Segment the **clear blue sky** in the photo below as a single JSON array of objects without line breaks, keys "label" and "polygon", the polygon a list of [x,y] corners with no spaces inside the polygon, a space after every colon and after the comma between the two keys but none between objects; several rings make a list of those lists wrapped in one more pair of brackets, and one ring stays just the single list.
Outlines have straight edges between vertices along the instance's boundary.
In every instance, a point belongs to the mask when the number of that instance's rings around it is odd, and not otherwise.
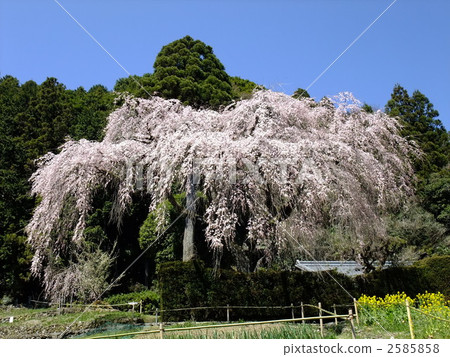
[{"label": "clear blue sky", "polygon": [[[252,80],[269,88],[290,94],[299,87],[305,88],[377,17],[391,4],[393,0],[183,0],[177,1],[99,0],[58,0],[132,75],[152,72],[153,61],[163,45],[187,35],[211,45],[229,74]],[[352,91],[357,98],[378,108],[383,108],[395,83],[401,83],[410,93],[417,88],[427,96],[438,110],[446,128],[450,130],[450,0],[399,0],[309,89],[310,95],[319,99],[325,95],[334,95],[341,91]],[[53,0],[0,0],[0,76],[8,74],[15,76],[22,82],[32,79],[39,83],[49,76],[55,77],[69,88],[88,87],[100,83],[112,89],[116,80],[127,75]]]}]

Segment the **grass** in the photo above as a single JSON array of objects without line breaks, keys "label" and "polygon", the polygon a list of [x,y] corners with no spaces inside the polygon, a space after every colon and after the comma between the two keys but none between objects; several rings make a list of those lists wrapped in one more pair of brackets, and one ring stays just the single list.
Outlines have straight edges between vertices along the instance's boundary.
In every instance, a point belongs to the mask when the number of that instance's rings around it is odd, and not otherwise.
[{"label": "grass", "polygon": [[378,335],[390,337],[390,335],[396,338],[411,338],[405,301],[408,300],[411,307],[411,315],[415,337],[421,339],[433,339],[438,338],[445,339],[450,338],[450,309],[449,302],[441,293],[429,293],[419,294],[414,298],[409,297],[405,294],[400,292],[396,294],[389,294],[382,298],[362,296],[359,300],[361,327],[363,327],[360,332],[361,338],[371,338]]},{"label": "grass", "polygon": [[[96,328],[107,323],[137,323],[150,322],[152,319],[138,313],[117,311],[108,309],[101,309],[89,310],[84,313],[82,308],[65,309],[61,312],[54,308],[38,309],[14,308],[4,307],[0,309],[0,338],[53,338],[58,336],[65,331],[68,326],[73,323],[73,324],[68,334],[77,334],[89,329]],[[10,316],[14,318],[13,323],[9,323]]]},{"label": "grass", "polygon": [[[360,325],[356,328],[358,338],[388,338],[392,337],[397,338],[407,339],[411,338],[406,309],[404,305],[399,305],[384,309],[380,309],[362,308],[360,312]],[[425,315],[415,310],[411,310],[415,338],[422,339],[446,339],[450,338],[450,322],[435,319]]]},{"label": "grass", "polygon": [[[279,323],[281,324],[260,325],[250,326],[217,328],[206,330],[183,331],[165,332],[164,339],[316,339],[321,338],[319,327],[312,324],[301,324]],[[331,330],[327,330],[324,338],[335,338],[335,334]],[[139,335],[138,338],[159,338],[159,335]],[[171,326],[172,329],[177,326]]]},{"label": "grass", "polygon": [[[317,339],[321,338],[319,326],[311,324],[300,324],[278,323],[267,325],[263,325],[235,327],[219,327],[211,329],[203,329],[187,331],[169,331],[176,328],[197,327],[206,325],[211,326],[215,323],[201,323],[187,322],[168,326],[167,325],[164,334],[164,339]],[[142,334],[121,336],[120,338],[155,339],[160,339],[159,328],[156,326],[144,329],[148,331],[158,331],[158,333]],[[105,332],[91,335],[88,337],[106,337],[115,334],[128,333],[133,331],[124,329],[123,331]],[[324,338],[336,338],[335,329],[326,329]],[[136,331],[145,332],[141,329]],[[341,330],[341,327],[336,328]],[[217,323],[218,326],[222,325]]]},{"label": "grass", "polygon": [[[155,322],[155,317],[132,312],[125,312],[109,309],[96,309],[90,310],[81,315],[82,308],[65,309],[61,312],[54,308],[40,309],[0,308],[0,338],[49,338],[58,336],[78,318],[71,328],[71,336],[83,338],[98,336],[105,337],[116,334],[159,329],[156,325],[150,326],[147,324]],[[450,338],[450,303],[440,294],[422,294],[413,299],[400,294],[388,295],[384,298],[363,297],[359,299],[359,322],[355,327],[357,338],[377,339],[395,338],[410,339],[410,333],[406,308],[404,302],[407,297],[411,306],[415,308],[411,312],[416,338],[425,339],[437,338],[446,339]],[[166,324],[164,338],[169,339],[321,339],[319,325],[310,323],[275,323],[263,325],[223,327],[185,331],[170,331],[170,329],[212,325],[221,323],[189,321],[175,324]],[[350,339],[352,336],[349,321],[342,321],[337,325],[325,323],[324,338]],[[159,332],[152,334],[128,335],[123,338],[160,338]],[[8,322],[10,316],[14,317],[14,323]]]}]

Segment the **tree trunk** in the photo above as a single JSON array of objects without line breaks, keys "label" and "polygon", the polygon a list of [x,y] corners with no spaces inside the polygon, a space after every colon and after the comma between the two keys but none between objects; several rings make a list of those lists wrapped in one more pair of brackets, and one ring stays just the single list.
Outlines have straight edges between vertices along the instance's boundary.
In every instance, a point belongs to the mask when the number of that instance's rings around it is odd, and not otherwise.
[{"label": "tree trunk", "polygon": [[189,261],[195,258],[195,253],[194,237],[195,217],[195,186],[193,180],[193,174],[190,174],[188,180],[186,200],[186,211],[187,211],[185,227],[183,241],[183,261]]},{"label": "tree trunk", "polygon": [[148,289],[149,285],[149,262],[148,258],[145,258],[144,267],[144,284]]}]

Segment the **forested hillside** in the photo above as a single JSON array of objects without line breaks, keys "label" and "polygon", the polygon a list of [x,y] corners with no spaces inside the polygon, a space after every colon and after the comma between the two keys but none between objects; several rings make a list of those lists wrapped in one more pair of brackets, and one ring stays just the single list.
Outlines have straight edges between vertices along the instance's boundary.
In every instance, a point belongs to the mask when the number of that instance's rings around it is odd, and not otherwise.
[{"label": "forested hillside", "polygon": [[[42,291],[40,270],[31,276],[31,263],[36,250],[52,270],[52,278],[69,269],[87,274],[95,268],[98,285],[88,288],[94,295],[90,296],[81,286],[87,282],[77,282],[78,287],[66,287],[63,280],[54,279],[55,286],[46,286],[50,299],[55,289],[72,289],[69,294],[88,301],[113,277],[117,276],[167,228],[164,240],[158,241],[139,263],[129,270],[115,290],[128,291],[137,284],[151,286],[157,263],[182,259],[183,237],[189,217],[174,221],[184,210],[188,194],[178,176],[167,176],[167,189],[154,201],[153,192],[129,191],[130,202],[120,215],[121,226],[110,220],[117,212],[116,200],[121,192],[112,180],[97,181],[90,188],[90,205],[84,213],[72,209],[77,197],[64,201],[55,221],[68,223],[62,226],[55,223],[49,231],[49,245],[30,247],[25,230],[39,204],[55,205],[57,196],[50,201],[37,189],[32,197],[30,177],[53,157],[70,159],[69,153],[78,147],[87,160],[94,151],[90,149],[147,133],[140,125],[157,130],[154,138],[141,136],[142,145],[157,141],[156,134],[174,141],[178,123],[189,127],[189,119],[196,126],[192,133],[227,133],[233,141],[222,140],[211,160],[235,153],[270,158],[281,156],[271,152],[274,142],[248,150],[226,151],[238,140],[249,140],[261,132],[258,142],[274,138],[298,144],[307,139],[309,144],[301,147],[306,150],[329,150],[322,164],[337,176],[326,181],[333,187],[351,190],[344,184],[354,178],[367,184],[359,186],[368,203],[364,209],[383,221],[383,234],[373,233],[353,216],[333,212],[333,202],[341,202],[335,191],[324,191],[327,198],[313,197],[310,211],[321,230],[304,230],[310,235],[303,243],[316,259],[361,259],[369,271],[375,262],[415,260],[428,255],[449,254],[450,214],[450,147],[448,133],[438,118],[439,114],[427,97],[417,90],[411,96],[400,85],[396,85],[383,113],[374,113],[370,106],[345,108],[342,115],[329,98],[315,100],[299,88],[292,99],[270,94],[252,81],[229,76],[211,48],[202,42],[186,37],[164,46],[157,57],[151,74],[118,79],[112,92],[100,84],[89,88],[68,89],[55,78],[49,78],[40,84],[30,81],[23,83],[8,75],[0,78],[0,297],[6,303],[39,296]],[[303,197],[301,190],[287,193],[273,183],[258,187],[258,198],[275,218],[265,221],[255,207],[242,208],[245,200],[235,197],[236,215],[220,216],[219,212],[230,208],[221,206],[220,190],[206,179],[208,169],[204,167],[202,184],[214,189],[194,192],[197,202],[198,216],[193,224],[197,235],[196,254],[211,267],[219,261],[223,266],[253,270],[262,267],[289,269],[296,258],[311,258],[293,244],[288,250],[291,254],[278,254],[278,241],[274,223],[287,220],[298,207],[280,197]],[[372,137],[384,144],[376,150],[361,148],[361,152],[370,152],[380,165],[380,183],[372,184],[363,174],[373,163],[357,155],[333,152],[331,141],[359,149],[365,139],[369,127],[377,130]],[[181,166],[188,164],[176,155],[188,154],[193,142],[177,153],[174,143],[160,141],[154,152],[178,158]],[[384,210],[371,202],[374,192],[385,192],[390,187],[405,191],[382,199]],[[369,241],[363,239],[365,251],[352,251],[355,242],[366,234],[373,234]],[[288,121],[296,116],[287,112],[292,108],[302,113],[303,126]],[[158,122],[157,110],[161,110],[173,124]],[[75,222],[85,213],[84,230],[78,231]],[[219,233],[225,235],[233,231],[235,239],[215,240]],[[275,130],[269,139],[266,125],[284,129],[282,133]],[[330,143],[319,134],[324,127],[336,130],[327,132]],[[160,106],[168,106],[166,99],[180,100],[163,111]],[[82,243],[73,245],[70,238],[78,234]],[[409,179],[408,160],[412,160],[413,176]],[[345,129],[360,143],[352,143],[349,133],[343,140]],[[29,226],[36,242],[40,233]],[[155,110],[141,114],[142,105]],[[136,152],[143,157],[149,155],[144,148]],[[273,236],[256,237],[260,232],[269,233]],[[159,174],[162,178],[166,174],[161,164]],[[99,160],[97,168],[106,171]],[[273,99],[272,107],[264,105]],[[147,156],[152,163],[156,157]]]}]

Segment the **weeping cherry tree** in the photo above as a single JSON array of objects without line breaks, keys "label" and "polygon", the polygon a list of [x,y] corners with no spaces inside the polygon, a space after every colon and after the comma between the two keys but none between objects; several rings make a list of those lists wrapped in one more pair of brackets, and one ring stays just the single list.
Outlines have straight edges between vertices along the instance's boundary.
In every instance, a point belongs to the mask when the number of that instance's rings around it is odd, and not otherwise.
[{"label": "weeping cherry tree", "polygon": [[[32,272],[41,277],[51,296],[55,275],[69,286],[75,272],[80,271],[62,262],[71,249],[83,250],[83,234],[96,191],[107,186],[112,193],[113,205],[110,219],[118,226],[137,194],[144,193],[150,197],[149,211],[154,211],[175,194],[174,187],[184,187],[184,192],[191,192],[193,184],[201,195],[205,209],[199,218],[204,224],[204,237],[218,264],[224,250],[231,252],[243,270],[249,269],[242,244],[261,253],[254,268],[269,266],[276,258],[294,247],[311,252],[324,232],[338,232],[343,245],[349,247],[349,256],[368,266],[376,260],[384,260],[383,250],[390,244],[384,217],[401,209],[413,193],[413,172],[409,159],[417,151],[400,136],[397,121],[381,112],[370,113],[360,110],[360,103],[348,93],[341,94],[333,101],[326,98],[318,103],[309,98],[298,100],[283,94],[269,91],[258,91],[249,99],[234,103],[220,111],[194,108],[182,105],[178,100],[126,98],[124,105],[109,116],[105,136],[102,142],[82,140],[65,142],[58,154],[48,154],[41,158],[39,168],[32,177],[32,192],[41,198],[27,229],[28,239],[34,250]],[[166,217],[162,211],[158,216],[159,230],[167,226]],[[236,242],[237,231],[246,233],[244,241]]]}]

